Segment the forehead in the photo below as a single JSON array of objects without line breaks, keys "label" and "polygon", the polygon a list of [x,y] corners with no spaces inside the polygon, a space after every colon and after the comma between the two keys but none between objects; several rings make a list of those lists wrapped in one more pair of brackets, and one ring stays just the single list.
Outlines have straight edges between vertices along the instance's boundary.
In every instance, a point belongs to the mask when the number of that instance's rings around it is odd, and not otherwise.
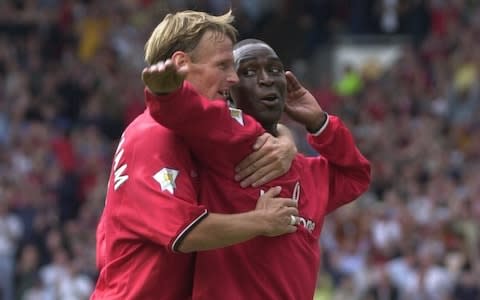
[{"label": "forehead", "polygon": [[268,57],[278,59],[278,56],[272,48],[266,44],[262,43],[254,43],[252,44],[246,44],[239,47],[233,50],[233,54],[234,58],[236,64],[240,63],[244,60],[248,59],[248,60],[257,58],[262,57]]},{"label": "forehead", "polygon": [[223,34],[219,32],[207,31],[201,38],[197,46],[193,52],[197,58],[202,60],[207,59],[217,58],[220,56],[230,58],[232,57],[233,42],[228,35]]}]

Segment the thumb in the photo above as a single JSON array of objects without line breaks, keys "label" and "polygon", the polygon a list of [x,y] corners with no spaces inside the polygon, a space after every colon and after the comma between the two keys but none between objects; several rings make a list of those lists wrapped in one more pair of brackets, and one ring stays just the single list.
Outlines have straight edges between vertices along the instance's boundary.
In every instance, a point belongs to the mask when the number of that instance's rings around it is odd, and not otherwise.
[{"label": "thumb", "polygon": [[147,79],[146,77],[148,76],[148,67],[146,67],[142,70],[141,77],[142,80],[145,84]]},{"label": "thumb", "polygon": [[178,66],[177,73],[180,75],[184,77],[186,76],[189,70],[189,69],[188,65],[185,64],[183,65],[179,67]]},{"label": "thumb", "polygon": [[270,134],[266,133],[263,134],[257,138],[253,146],[253,150],[255,151],[261,148],[267,141],[270,137]]},{"label": "thumb", "polygon": [[287,90],[289,91],[293,91],[298,90],[301,86],[301,85],[295,75],[290,71],[286,71],[285,76],[287,80]]}]

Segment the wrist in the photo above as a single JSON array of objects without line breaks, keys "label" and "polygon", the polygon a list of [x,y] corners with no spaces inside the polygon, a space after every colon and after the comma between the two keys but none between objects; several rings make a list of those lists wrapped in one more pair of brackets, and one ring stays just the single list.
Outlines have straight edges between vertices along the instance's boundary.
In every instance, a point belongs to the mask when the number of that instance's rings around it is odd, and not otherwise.
[{"label": "wrist", "polygon": [[258,236],[271,236],[273,231],[274,226],[273,225],[274,222],[272,218],[272,214],[267,213],[265,210],[260,210],[256,216],[255,217],[255,223],[257,226],[256,228]]},{"label": "wrist", "polygon": [[249,227],[250,229],[251,234],[256,237],[256,236],[260,236],[264,235],[268,233],[268,228],[265,216],[263,209],[258,208],[256,209],[248,212],[243,215],[247,218],[243,220],[249,224],[245,227]]},{"label": "wrist", "polygon": [[313,122],[309,125],[306,126],[306,128],[308,132],[313,134],[317,133],[318,134],[326,124],[328,120],[328,114],[324,111],[321,112],[321,117],[318,118]]},{"label": "wrist", "polygon": [[183,85],[183,80],[180,84],[180,85],[174,87],[159,89],[158,91],[153,89],[147,85],[146,86],[146,87],[151,94],[157,96],[166,96],[176,92],[182,89]]},{"label": "wrist", "polygon": [[149,86],[146,86],[147,91],[151,94],[155,96],[165,96],[171,93],[171,92],[160,91],[156,91],[152,90]]}]

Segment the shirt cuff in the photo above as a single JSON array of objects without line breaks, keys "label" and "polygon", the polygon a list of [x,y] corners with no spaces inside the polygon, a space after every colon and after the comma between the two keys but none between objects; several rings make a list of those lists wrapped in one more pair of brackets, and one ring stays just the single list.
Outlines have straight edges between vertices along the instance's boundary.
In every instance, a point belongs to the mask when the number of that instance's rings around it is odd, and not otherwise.
[{"label": "shirt cuff", "polygon": [[326,116],[326,120],[320,129],[316,132],[314,133],[310,133],[314,136],[319,136],[325,129],[329,123],[329,116],[327,112],[324,112],[325,116]]},{"label": "shirt cuff", "polygon": [[182,231],[176,238],[173,243],[170,249],[174,252],[179,252],[178,249],[181,243],[187,234],[202,220],[208,215],[208,211],[205,209],[203,213],[200,215],[182,230]]}]

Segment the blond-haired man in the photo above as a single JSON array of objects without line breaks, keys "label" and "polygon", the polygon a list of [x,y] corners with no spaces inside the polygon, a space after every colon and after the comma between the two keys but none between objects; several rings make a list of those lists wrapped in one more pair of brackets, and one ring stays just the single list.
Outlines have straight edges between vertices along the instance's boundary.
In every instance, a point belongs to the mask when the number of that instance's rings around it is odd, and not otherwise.
[{"label": "blond-haired man", "polygon": [[[198,175],[202,171],[197,169],[188,149],[174,133],[155,122],[147,109],[126,128],[114,156],[104,211],[97,230],[97,262],[100,272],[96,287],[91,299],[177,299],[191,299],[194,257],[190,252],[224,247],[259,236],[275,236],[296,231],[296,227],[290,221],[298,212],[295,202],[290,199],[274,197],[280,192],[279,188],[272,188],[260,197],[255,210],[238,214],[226,215],[208,213],[208,208],[197,203]],[[201,94],[211,99],[225,96],[225,92],[239,80],[233,68],[232,46],[237,32],[231,24],[233,17],[230,13],[220,16],[212,16],[202,12],[187,11],[167,15],[153,32],[146,45],[146,61],[152,65],[173,56],[190,63],[189,80]],[[259,144],[266,143],[243,163],[248,166],[240,174],[240,178],[248,174],[247,183],[254,181],[258,184],[283,174],[288,168],[293,157],[290,146],[273,146],[281,144],[271,138],[263,137]],[[287,163],[279,166],[286,156]],[[180,79],[171,77],[173,83]],[[152,87],[156,93],[163,92]],[[252,174],[252,169],[257,169],[257,173]]]}]

